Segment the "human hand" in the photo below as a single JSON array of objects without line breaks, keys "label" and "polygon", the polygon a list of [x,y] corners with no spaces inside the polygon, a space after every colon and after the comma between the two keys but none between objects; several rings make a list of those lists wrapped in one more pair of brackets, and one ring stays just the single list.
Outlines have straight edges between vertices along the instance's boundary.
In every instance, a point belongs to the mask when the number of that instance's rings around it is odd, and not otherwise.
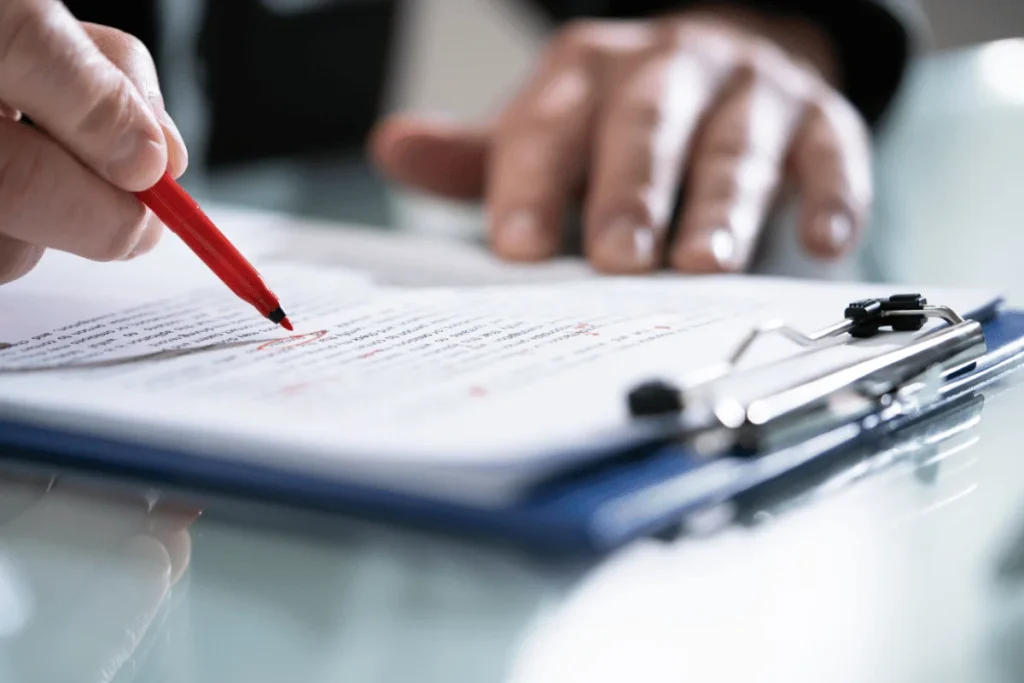
[{"label": "human hand", "polygon": [[117,499],[68,484],[0,477],[0,680],[106,682],[117,679],[122,669],[131,669],[132,659],[159,615],[173,588],[187,569],[191,552],[190,525],[197,516],[196,512],[169,509],[158,501],[154,506],[145,500]]},{"label": "human hand", "polygon": [[[29,273],[48,247],[99,260],[125,259],[146,252],[156,245],[163,226],[131,193],[151,187],[166,170],[179,177],[188,163],[181,136],[165,111],[153,61],[140,41],[115,29],[77,22],[61,1],[52,0],[6,0],[0,4],[0,172],[0,284]],[[36,127],[18,123],[24,113]]]},{"label": "human hand", "polygon": [[583,195],[584,249],[593,266],[608,273],[643,273],[666,265],[687,272],[739,271],[750,265],[768,214],[784,189],[792,186],[802,194],[800,241],[812,255],[831,259],[849,252],[864,224],[872,197],[869,138],[862,118],[832,85],[837,69],[829,40],[815,25],[798,20],[785,20],[727,6],[643,21],[585,21],[565,27],[552,41],[529,82],[490,126],[479,128],[402,116],[386,120],[373,135],[370,152],[387,175],[413,188],[456,199],[484,199],[489,216],[489,236],[495,252],[511,260],[538,260],[554,256],[561,246],[565,212],[573,200]]}]

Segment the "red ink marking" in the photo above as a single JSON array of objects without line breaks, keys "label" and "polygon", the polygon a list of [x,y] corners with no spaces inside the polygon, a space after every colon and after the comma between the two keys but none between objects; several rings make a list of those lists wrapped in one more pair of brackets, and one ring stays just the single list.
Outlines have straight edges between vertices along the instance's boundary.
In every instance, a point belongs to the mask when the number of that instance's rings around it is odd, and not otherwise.
[{"label": "red ink marking", "polygon": [[310,382],[304,382],[286,386],[281,389],[281,393],[291,395],[299,394],[303,392],[310,387]]},{"label": "red ink marking", "polygon": [[380,349],[374,349],[370,351],[360,355],[359,358],[362,359],[367,359],[372,357],[380,353]]},{"label": "red ink marking", "polygon": [[592,326],[588,323],[580,323],[576,326],[577,328],[578,329],[588,329]]},{"label": "red ink marking", "polygon": [[270,347],[279,345],[288,348],[298,347],[322,338],[328,334],[328,330],[322,330],[316,332],[286,337],[269,341],[257,347],[257,351],[261,351]]},{"label": "red ink marking", "polygon": [[485,388],[478,386],[474,386],[469,388],[469,394],[473,397],[482,397],[486,396],[488,392]]},{"label": "red ink marking", "polygon": [[590,336],[600,336],[600,334],[595,332],[594,333],[590,333]]}]

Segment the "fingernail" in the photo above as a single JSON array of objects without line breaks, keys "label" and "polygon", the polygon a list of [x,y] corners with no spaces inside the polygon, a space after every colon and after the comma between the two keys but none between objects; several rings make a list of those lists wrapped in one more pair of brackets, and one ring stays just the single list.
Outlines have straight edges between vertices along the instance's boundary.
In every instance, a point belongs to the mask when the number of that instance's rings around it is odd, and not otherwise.
[{"label": "fingernail", "polygon": [[853,233],[852,223],[848,216],[841,212],[832,212],[819,217],[815,226],[815,232],[819,242],[833,252],[838,253],[844,250],[851,240]]},{"label": "fingernail", "polygon": [[630,217],[621,217],[608,223],[606,227],[598,233],[592,257],[596,266],[603,269],[623,273],[648,271],[655,266],[656,236],[652,228],[638,223]]},{"label": "fingernail", "polygon": [[188,166],[188,153],[183,137],[175,123],[166,110],[161,99],[156,97],[151,97],[150,102],[156,116],[164,129],[167,138],[168,154],[168,166],[173,176],[178,178]]},{"label": "fingernail", "polygon": [[732,232],[726,229],[717,229],[712,231],[708,238],[709,252],[721,268],[729,270],[734,268],[737,257],[737,246],[735,237]]},{"label": "fingernail", "polygon": [[673,267],[684,272],[707,273],[736,270],[739,264],[737,243],[732,231],[725,228],[717,228],[706,232],[693,234],[680,245],[673,254]]},{"label": "fingernail", "polygon": [[519,259],[534,259],[541,258],[549,254],[550,249],[548,236],[544,233],[536,216],[533,212],[526,210],[519,210],[510,214],[501,221],[497,229],[495,239],[498,250],[505,257]]}]

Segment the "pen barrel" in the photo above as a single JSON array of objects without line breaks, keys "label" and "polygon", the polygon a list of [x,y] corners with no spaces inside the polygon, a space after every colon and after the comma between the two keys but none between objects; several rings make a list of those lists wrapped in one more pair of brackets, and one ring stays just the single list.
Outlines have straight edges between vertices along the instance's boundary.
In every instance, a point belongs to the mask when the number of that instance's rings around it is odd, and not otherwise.
[{"label": "pen barrel", "polygon": [[151,189],[136,194],[171,231],[175,233],[238,297],[248,302],[266,315],[279,307],[279,302],[263,281],[254,268],[217,227],[198,205],[169,175],[165,174],[161,181]]}]

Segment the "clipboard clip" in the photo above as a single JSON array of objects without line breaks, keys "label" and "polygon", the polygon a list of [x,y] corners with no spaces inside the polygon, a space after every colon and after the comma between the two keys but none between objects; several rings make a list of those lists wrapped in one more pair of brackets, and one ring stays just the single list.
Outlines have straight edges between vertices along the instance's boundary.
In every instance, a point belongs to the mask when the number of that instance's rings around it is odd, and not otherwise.
[{"label": "clipboard clip", "polygon": [[[751,330],[723,362],[699,372],[683,385],[658,379],[637,385],[628,395],[628,409],[633,419],[658,425],[702,455],[755,455],[858,421],[871,428],[895,416],[917,411],[941,399],[944,381],[969,368],[987,349],[981,323],[965,319],[949,307],[930,305],[921,294],[897,294],[889,297],[854,301],[845,308],[841,321],[807,334],[781,320],[770,321]],[[904,345],[802,379],[741,397],[734,386],[755,371],[738,368],[758,340],[774,334],[811,351],[826,345],[827,341],[845,336],[856,341],[884,334],[921,332],[930,319],[939,319],[946,324],[914,337]]]}]

